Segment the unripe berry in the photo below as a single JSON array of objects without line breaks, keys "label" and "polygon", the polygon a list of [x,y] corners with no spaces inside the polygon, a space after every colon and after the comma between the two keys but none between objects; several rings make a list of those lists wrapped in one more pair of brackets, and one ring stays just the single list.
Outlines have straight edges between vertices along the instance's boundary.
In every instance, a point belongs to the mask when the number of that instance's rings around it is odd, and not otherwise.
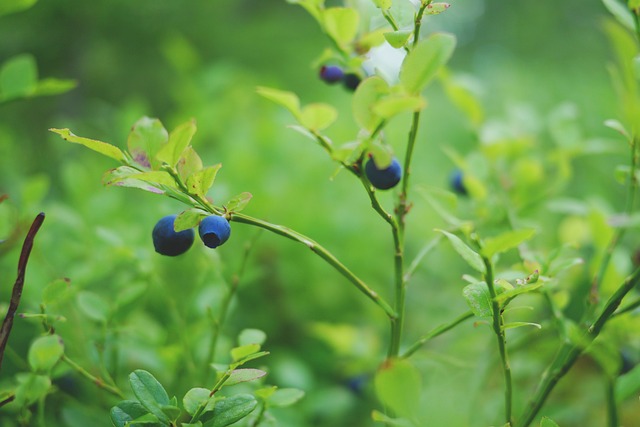
[{"label": "unripe berry", "polygon": [[369,181],[375,188],[383,190],[389,189],[397,185],[401,179],[402,173],[402,167],[396,158],[392,158],[392,163],[385,169],[378,169],[373,159],[370,159],[365,166],[365,173]]},{"label": "unripe berry", "polygon": [[450,185],[453,191],[458,194],[466,196],[469,193],[464,185],[463,176],[462,170],[457,169],[451,174],[450,181]]},{"label": "unripe berry", "polygon": [[341,68],[337,66],[330,65],[328,66],[322,66],[319,74],[321,79],[327,83],[334,84],[342,80],[344,76],[344,72]]},{"label": "unripe berry", "polygon": [[231,230],[230,224],[223,216],[211,215],[201,220],[199,227],[199,234],[201,239],[206,246],[210,248],[215,248],[225,243],[230,236]]},{"label": "unripe berry", "polygon": [[171,256],[177,256],[187,251],[192,245],[194,241],[194,233],[193,229],[189,229],[178,232],[174,231],[174,221],[178,215],[170,215],[164,217],[157,222],[152,232],[152,238],[154,247],[156,252],[162,255]]}]

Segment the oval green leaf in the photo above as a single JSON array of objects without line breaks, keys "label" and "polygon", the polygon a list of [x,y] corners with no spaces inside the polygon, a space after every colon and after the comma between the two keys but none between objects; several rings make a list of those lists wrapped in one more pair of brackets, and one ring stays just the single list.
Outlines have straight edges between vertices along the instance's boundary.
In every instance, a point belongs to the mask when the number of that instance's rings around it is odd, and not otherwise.
[{"label": "oval green leaf", "polygon": [[61,337],[57,335],[49,335],[47,336],[37,338],[30,346],[28,354],[28,361],[31,368],[34,372],[49,372],[61,358],[64,352],[64,346]]},{"label": "oval green leaf", "polygon": [[441,67],[445,65],[453,53],[456,43],[455,35],[441,33],[435,33],[424,40],[419,42],[415,48],[408,54],[403,63],[400,74],[400,80],[407,93],[412,94],[419,94],[437,74]]}]

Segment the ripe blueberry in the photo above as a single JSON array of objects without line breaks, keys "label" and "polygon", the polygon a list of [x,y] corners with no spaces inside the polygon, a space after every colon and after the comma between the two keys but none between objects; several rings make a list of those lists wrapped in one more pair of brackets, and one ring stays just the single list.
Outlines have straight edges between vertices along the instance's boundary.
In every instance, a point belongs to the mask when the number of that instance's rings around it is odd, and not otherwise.
[{"label": "ripe blueberry", "polygon": [[450,181],[450,185],[453,191],[458,194],[463,195],[469,195],[463,181],[463,174],[461,170],[457,169],[451,174]]},{"label": "ripe blueberry", "polygon": [[343,82],[345,87],[354,92],[359,85],[361,81],[361,77],[357,74],[353,73],[349,73],[344,75]]},{"label": "ripe blueberry", "polygon": [[389,189],[397,185],[401,179],[402,173],[402,167],[396,158],[393,158],[392,162],[386,169],[378,169],[373,159],[370,159],[365,166],[365,173],[370,182],[375,188],[384,190]]},{"label": "ripe blueberry", "polygon": [[195,234],[193,230],[189,229],[178,232],[174,231],[174,222],[177,215],[170,215],[164,217],[158,221],[153,230],[152,234],[152,238],[155,250],[158,254],[169,256],[177,256],[187,251],[193,243]]},{"label": "ripe blueberry", "polygon": [[342,80],[344,76],[344,72],[341,68],[337,66],[330,65],[328,66],[322,66],[320,70],[320,78],[327,83],[334,84]]},{"label": "ripe blueberry", "polygon": [[210,248],[215,248],[225,243],[228,239],[230,237],[231,229],[229,222],[223,217],[214,215],[203,218],[199,226],[199,234],[201,239],[206,246]]}]

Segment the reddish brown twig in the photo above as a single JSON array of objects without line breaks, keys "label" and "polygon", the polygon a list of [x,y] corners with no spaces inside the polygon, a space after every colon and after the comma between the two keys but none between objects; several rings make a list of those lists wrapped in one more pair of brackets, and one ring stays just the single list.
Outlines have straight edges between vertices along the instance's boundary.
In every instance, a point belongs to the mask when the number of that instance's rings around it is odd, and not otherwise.
[{"label": "reddish brown twig", "polygon": [[14,285],[8,310],[0,329],[0,367],[1,367],[6,345],[13,325],[13,321],[20,302],[23,289],[27,263],[33,246],[34,239],[45,218],[45,214],[41,212],[35,218],[25,238],[22,248],[18,264],[18,274]]}]

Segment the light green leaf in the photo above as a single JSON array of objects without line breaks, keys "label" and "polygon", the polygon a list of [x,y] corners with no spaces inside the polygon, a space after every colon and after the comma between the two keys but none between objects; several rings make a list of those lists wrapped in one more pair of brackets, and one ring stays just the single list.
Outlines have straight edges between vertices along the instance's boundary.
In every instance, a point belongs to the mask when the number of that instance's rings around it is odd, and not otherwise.
[{"label": "light green leaf", "polygon": [[125,427],[127,423],[137,419],[149,413],[139,402],[130,400],[125,400],[120,402],[115,406],[111,408],[110,413],[111,420],[116,427]]},{"label": "light green leaf", "polygon": [[33,56],[29,54],[21,54],[11,58],[4,63],[0,69],[0,100],[4,101],[32,95],[36,88],[38,77],[37,67],[36,62]]},{"label": "light green leaf", "polygon": [[413,418],[420,408],[421,378],[420,373],[407,359],[390,359],[384,364],[376,374],[374,382],[376,393],[379,399],[384,405],[388,407],[396,414],[402,417]]},{"label": "light green leaf", "polygon": [[319,103],[312,103],[303,107],[299,120],[300,124],[309,130],[317,132],[325,129],[335,122],[338,116],[337,110],[329,104]]},{"label": "light green leaf", "polygon": [[335,40],[337,44],[343,47],[347,47],[354,39],[357,33],[359,21],[359,17],[358,13],[354,8],[336,7],[332,7],[323,10],[321,17],[323,26],[325,31],[331,38]]},{"label": "light green leaf", "polygon": [[481,250],[485,257],[490,258],[499,253],[505,252],[520,245],[524,242],[531,239],[536,233],[536,229],[523,229],[517,230],[508,231],[500,235],[493,238],[486,239]]},{"label": "light green leaf", "polygon": [[210,390],[203,388],[191,388],[185,395],[183,399],[183,405],[185,409],[188,414],[193,415],[197,411],[200,406],[206,405],[206,408],[210,406],[209,410],[213,409],[215,403],[214,401],[215,397],[210,397]]},{"label": "light green leaf", "polygon": [[620,403],[633,397],[636,397],[640,391],[640,365],[636,365],[631,371],[617,379],[615,387],[616,389],[616,401]]},{"label": "light green leaf", "polygon": [[117,147],[113,145],[100,141],[76,136],[67,129],[58,129],[52,128],[48,130],[61,136],[65,140],[74,143],[80,144],[92,150],[121,162],[126,163],[126,158],[123,152]]},{"label": "light green leaf", "polygon": [[242,419],[251,413],[256,407],[258,403],[254,396],[247,394],[239,394],[234,396],[228,397],[217,401],[214,410],[205,415],[202,419],[208,419],[204,424],[205,427],[224,427],[232,424]]},{"label": "light green leaf", "polygon": [[162,410],[162,406],[170,406],[170,400],[164,388],[156,379],[153,375],[146,371],[142,370],[134,370],[129,376],[129,381],[135,396],[146,409],[160,420],[164,422],[170,421],[166,414]]},{"label": "light green leaf", "polygon": [[180,125],[170,133],[168,143],[159,150],[156,157],[160,162],[166,162],[170,167],[175,167],[182,155],[185,149],[189,146],[192,139],[197,130],[195,119],[189,121]]},{"label": "light green leaf", "polygon": [[493,313],[490,292],[485,282],[478,282],[466,286],[463,290],[463,295],[468,304],[475,316],[483,318],[491,318]]},{"label": "light green leaf", "polygon": [[272,394],[271,392],[266,398],[269,406],[274,407],[285,407],[290,406],[296,403],[304,397],[305,393],[304,391],[294,388],[284,388],[280,389],[276,389]]},{"label": "light green leaf", "polygon": [[427,6],[425,10],[425,14],[428,15],[436,15],[441,13],[447,10],[450,6],[450,5],[451,4],[439,2],[441,3],[432,3]]},{"label": "light green leaf", "polygon": [[62,301],[69,295],[70,283],[69,279],[58,279],[48,284],[43,290],[42,295],[42,301],[45,306],[58,303]]},{"label": "light green leaf", "polygon": [[372,417],[373,421],[375,421],[383,423],[387,426],[396,427],[415,427],[415,424],[406,419],[398,418],[391,418],[384,414],[378,411],[374,410],[372,413]]},{"label": "light green leaf", "polygon": [[442,33],[435,33],[424,40],[419,42],[415,48],[408,54],[403,63],[400,74],[400,80],[406,91],[411,94],[419,94],[437,74],[441,67],[445,65],[453,53],[457,41],[453,35]]},{"label": "light green leaf", "polygon": [[156,170],[160,168],[161,164],[156,157],[158,153],[168,142],[169,137],[168,133],[162,124],[158,119],[146,117],[141,117],[133,126],[128,138],[127,144],[129,152],[135,162],[144,167]]},{"label": "light green leaf", "polygon": [[165,190],[155,187],[148,182],[133,178],[131,178],[135,175],[141,174],[138,170],[127,166],[121,166],[117,168],[109,170],[103,175],[102,180],[103,185],[108,186],[112,185],[132,188],[136,188],[156,194],[164,194]]},{"label": "light green leaf", "polygon": [[517,328],[525,326],[532,326],[539,329],[542,329],[542,326],[540,324],[529,322],[508,322],[510,323],[505,323],[502,328],[504,330]]},{"label": "light green leaf", "polygon": [[196,208],[192,208],[184,211],[179,214],[176,218],[174,222],[174,230],[177,232],[197,227],[202,218],[210,215],[210,213],[204,211]]},{"label": "light green leaf", "polygon": [[534,291],[538,289],[543,286],[543,282],[535,282],[530,284],[513,288],[508,290],[496,296],[496,300],[500,303],[502,303],[505,301],[510,300],[521,294],[529,293]]},{"label": "light green leaf", "polygon": [[25,10],[33,6],[38,0],[0,0],[0,16]]},{"label": "light green leaf", "polygon": [[224,206],[229,212],[239,212],[243,210],[248,204],[253,197],[251,193],[247,192],[244,192],[230,199]]},{"label": "light green leaf", "polygon": [[261,330],[257,329],[252,329],[248,328],[241,331],[238,337],[239,345],[244,346],[242,345],[257,344],[262,345],[266,340],[267,336],[265,332]]},{"label": "light green leaf", "polygon": [[390,90],[389,86],[384,79],[378,76],[373,76],[363,80],[357,88],[353,96],[352,105],[352,109],[355,120],[359,126],[371,132],[378,126],[382,119],[372,110],[372,106],[384,96],[388,94]]},{"label": "light green leaf", "polygon": [[613,119],[609,119],[604,122],[604,125],[616,131],[622,135],[628,140],[632,140],[629,133],[623,124],[617,120]]},{"label": "light green leaf", "polygon": [[51,387],[51,378],[47,375],[38,375],[34,373],[19,373],[15,375],[18,385],[15,391],[15,402],[18,407],[28,406],[47,395]]},{"label": "light green leaf", "polygon": [[380,169],[385,169],[390,166],[393,160],[393,151],[391,146],[384,144],[379,141],[375,141],[371,146],[369,151],[377,168]]},{"label": "light green leaf", "polygon": [[622,4],[617,0],[602,0],[603,4],[616,19],[624,26],[628,29],[635,32],[635,23],[634,19],[633,14],[626,5]]},{"label": "light green leaf", "polygon": [[231,372],[231,374],[224,384],[225,386],[229,386],[244,382],[248,382],[256,380],[264,377],[267,373],[264,371],[257,369],[247,368],[249,369],[236,369]]},{"label": "light green leaf", "polygon": [[284,107],[288,110],[297,118],[300,116],[300,102],[298,97],[294,92],[283,91],[266,87],[257,87],[257,93],[267,99],[275,103]]},{"label": "light green leaf", "polygon": [[191,175],[203,169],[203,163],[201,159],[195,150],[189,145],[184,151],[178,162],[177,168],[180,176],[183,181],[187,180]]},{"label": "light green leaf", "polygon": [[640,0],[628,0],[627,5],[628,8],[632,10],[635,9],[639,9],[640,7]]},{"label": "light green leaf", "polygon": [[45,373],[50,371],[60,359],[64,352],[64,346],[61,337],[57,335],[49,335],[47,336],[37,338],[31,345],[28,352],[28,361],[31,368],[34,372],[41,372]]},{"label": "light green leaf", "polygon": [[45,96],[61,94],[69,91],[77,86],[77,81],[66,79],[46,78],[38,81],[34,90],[31,96]]},{"label": "light green leaf", "polygon": [[387,120],[403,112],[414,112],[422,110],[426,107],[426,100],[420,96],[397,95],[386,97],[381,99],[372,106],[372,111],[377,115]]},{"label": "light green leaf", "polygon": [[76,299],[79,309],[89,318],[98,322],[105,323],[109,316],[109,302],[99,295],[89,291],[82,291],[77,295]]},{"label": "light green leaf", "polygon": [[541,419],[540,426],[541,427],[559,427],[559,425],[549,418],[548,417],[544,417]]},{"label": "light green leaf", "polygon": [[386,11],[390,9],[392,5],[392,0],[372,0],[375,6],[383,10],[384,11]]},{"label": "light green leaf", "polygon": [[410,30],[400,30],[384,33],[384,36],[386,40],[392,47],[397,48],[402,48],[406,44],[414,32]]},{"label": "light green leaf", "polygon": [[223,165],[219,162],[218,164],[201,169],[188,177],[186,181],[186,185],[190,193],[204,198],[213,184],[216,176],[219,170]]},{"label": "light green leaf", "polygon": [[254,344],[250,344],[244,345],[231,349],[231,355],[234,362],[243,359],[248,356],[255,353],[259,352],[261,347],[260,344]]},{"label": "light green leaf", "polygon": [[472,268],[481,273],[485,273],[486,269],[482,257],[459,238],[455,235],[446,231],[442,230],[436,229],[436,231],[443,233],[448,239],[451,243],[456,251]]}]

